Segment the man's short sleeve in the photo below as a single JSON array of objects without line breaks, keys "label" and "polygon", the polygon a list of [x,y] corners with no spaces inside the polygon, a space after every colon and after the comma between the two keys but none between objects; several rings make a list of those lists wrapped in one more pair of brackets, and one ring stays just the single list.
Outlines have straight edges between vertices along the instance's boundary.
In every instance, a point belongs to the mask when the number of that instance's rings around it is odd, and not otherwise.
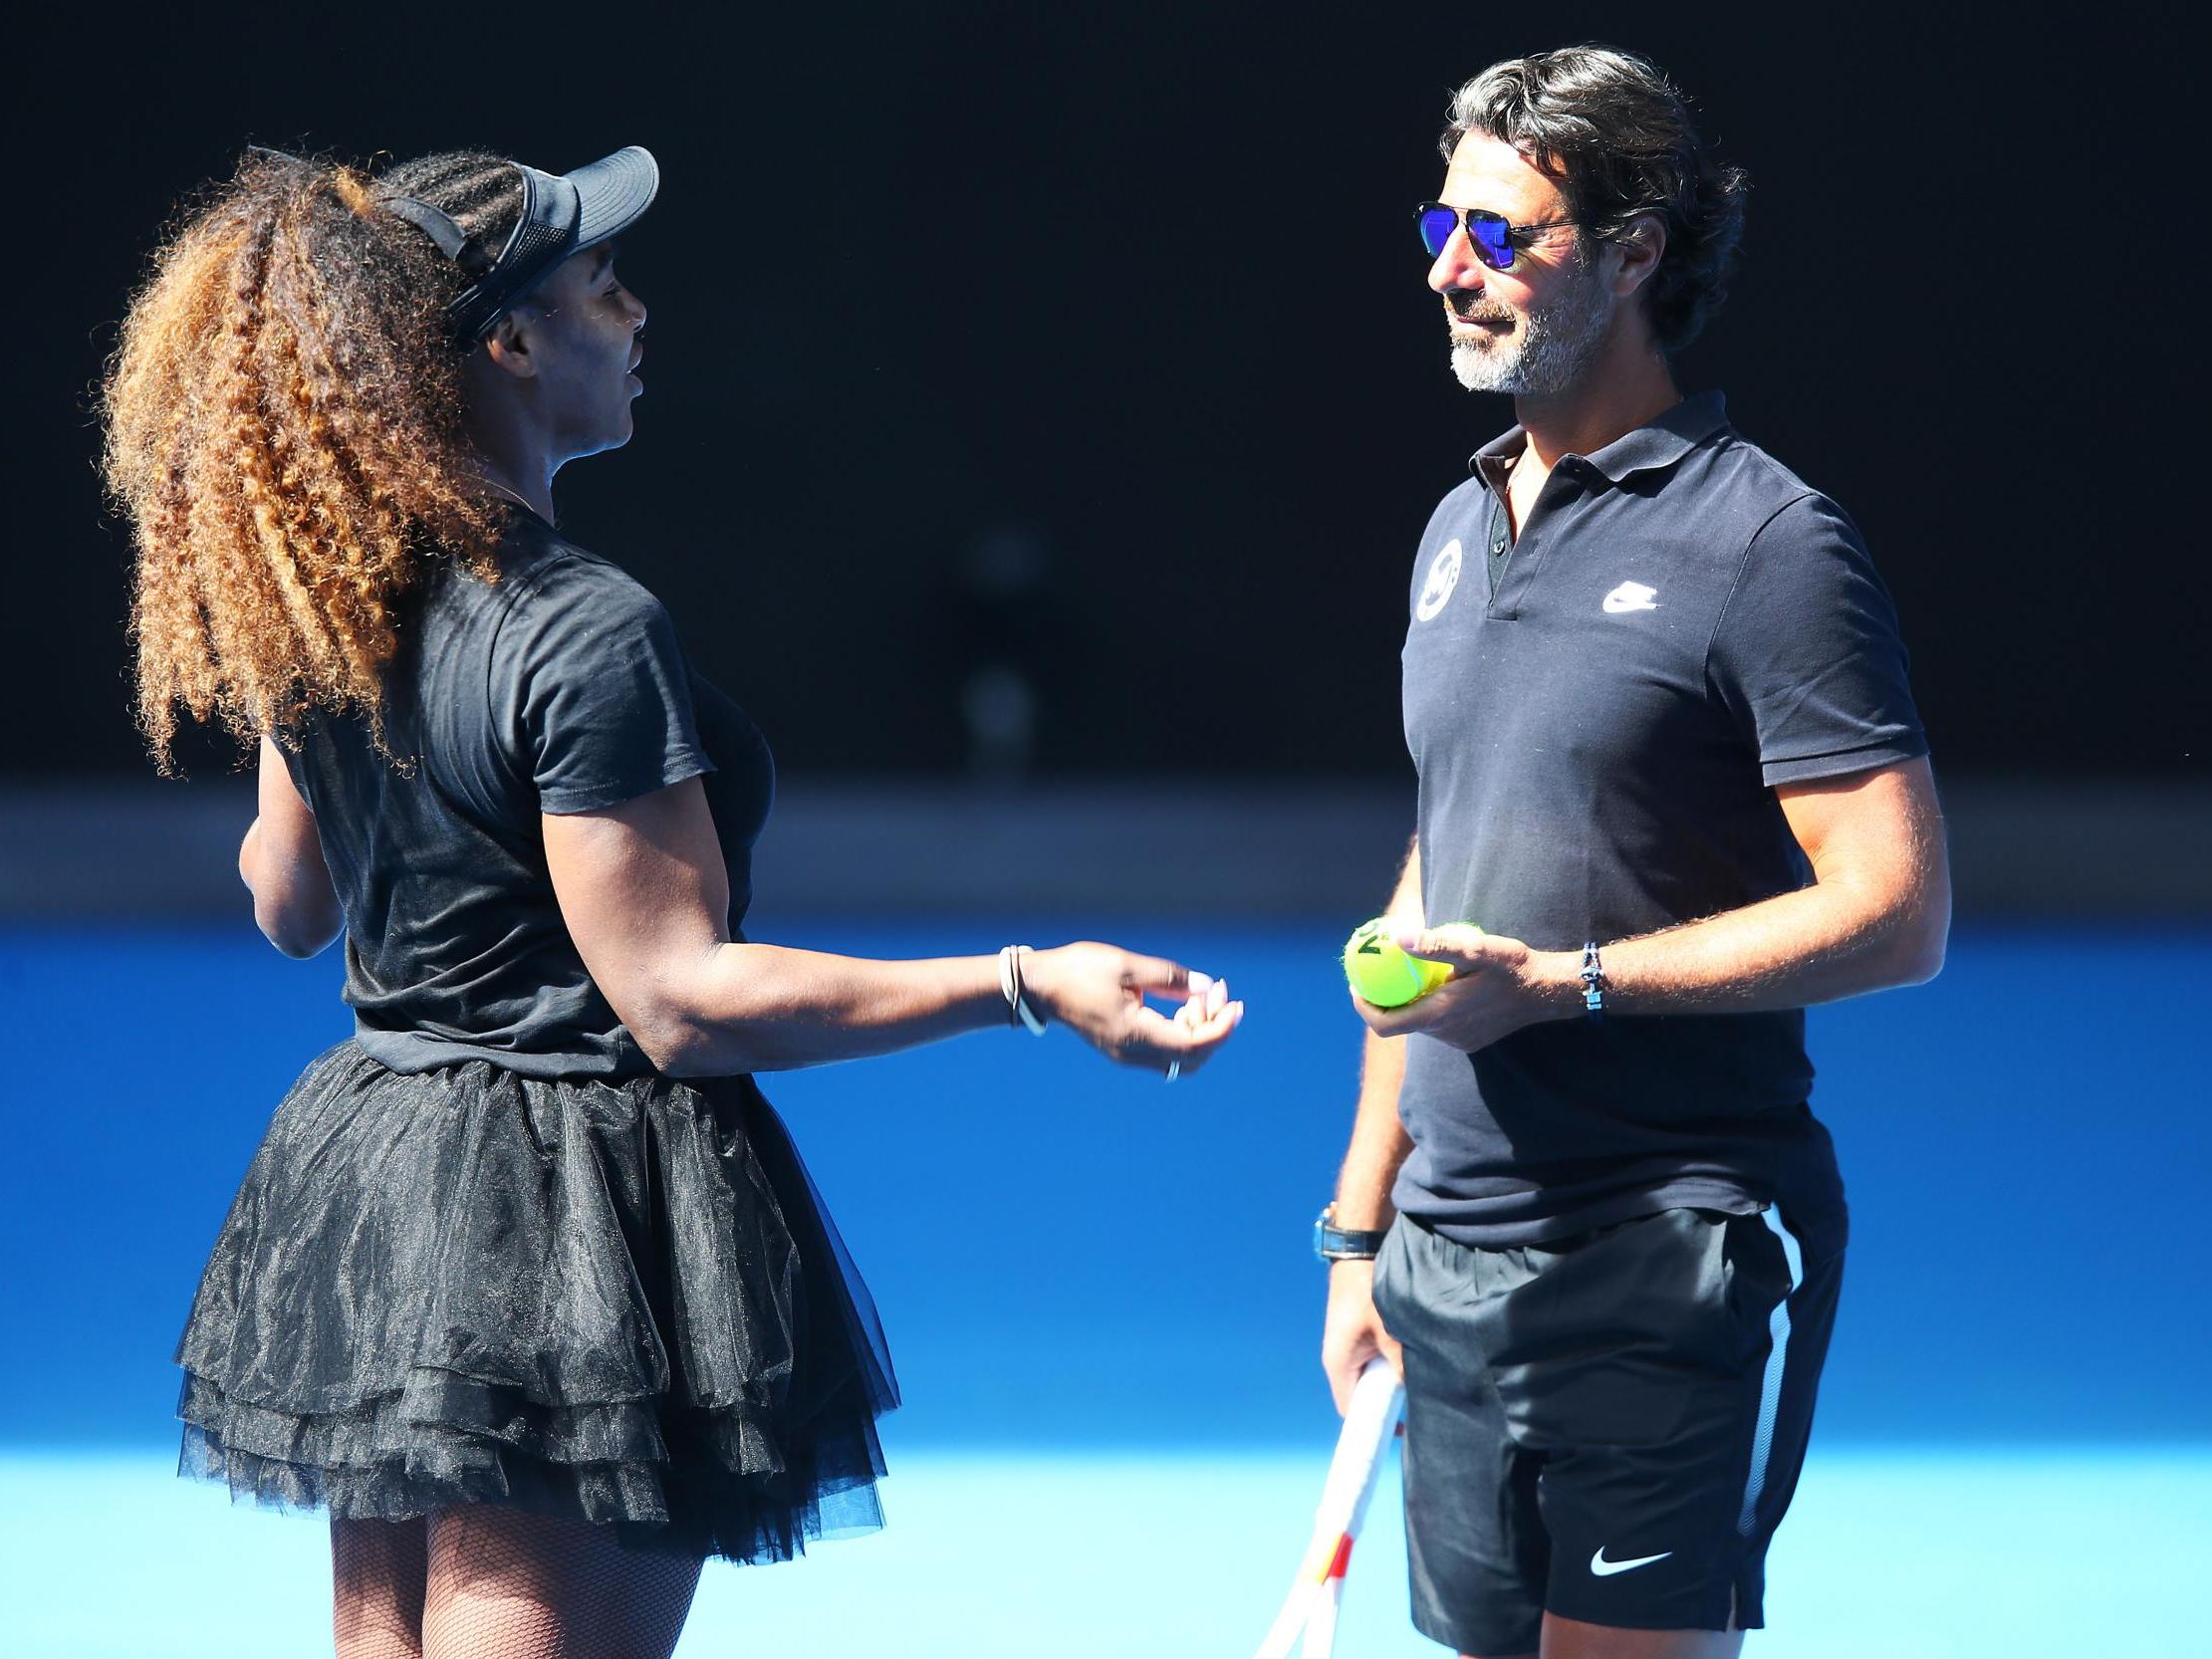
[{"label": "man's short sleeve", "polygon": [[541,812],[561,816],[607,808],[713,770],[697,737],[686,663],[669,617],[657,598],[621,573],[597,561],[573,560],[548,573],[510,613],[492,668],[493,707],[507,709],[521,767],[535,783]]},{"label": "man's short sleeve", "polygon": [[1913,700],[1894,605],[1854,526],[1835,504],[1809,493],[1778,511],[1754,536],[1715,632],[1707,663],[1711,687],[1754,742],[1768,786],[1837,776],[1914,759],[1928,750]]}]

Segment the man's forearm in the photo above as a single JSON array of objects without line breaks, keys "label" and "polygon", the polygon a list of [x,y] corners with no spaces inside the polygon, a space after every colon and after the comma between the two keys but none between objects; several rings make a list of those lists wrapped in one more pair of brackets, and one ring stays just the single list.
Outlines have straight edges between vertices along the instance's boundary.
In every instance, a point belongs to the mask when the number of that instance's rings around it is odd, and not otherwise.
[{"label": "man's forearm", "polygon": [[1358,1106],[1352,1133],[1336,1192],[1335,1220],[1339,1227],[1355,1231],[1378,1231],[1387,1227],[1396,1215],[1388,1194],[1411,1145],[1398,1115],[1398,1098],[1404,1072],[1406,1039],[1381,1039],[1370,1032],[1365,1037]]},{"label": "man's forearm", "polygon": [[[1388,1194],[1411,1146],[1398,1113],[1398,1100],[1405,1067],[1405,1039],[1382,1039],[1370,1032],[1365,1036],[1355,1121],[1335,1197],[1337,1225],[1352,1231],[1372,1231],[1387,1228],[1395,1213]],[[1411,839],[1386,914],[1403,925],[1419,928],[1423,912],[1418,837]]]},{"label": "man's forearm", "polygon": [[[1925,759],[1776,791],[1788,824],[1814,874],[1812,885],[1702,919],[1627,939],[1598,938],[1604,1012],[1624,1016],[1783,1011],[1925,980],[1939,971],[1949,928],[1950,890],[1941,820]],[[1371,1033],[1388,1039],[1425,1035],[1471,1055],[1535,1023],[1579,1018],[1585,1006],[1581,948],[1533,949],[1522,940],[1457,923],[1420,931],[1413,948],[1454,968],[1454,980],[1399,1010],[1358,1007]]]},{"label": "man's forearm", "polygon": [[[1949,908],[1948,888],[1937,870],[1934,878],[1916,879],[1903,903],[1890,888],[1873,889],[1841,877],[1655,934],[1600,945],[1606,1010],[1619,1015],[1742,1012],[1798,1008],[1927,979],[1939,967]],[[1380,1230],[1395,1217],[1388,1193],[1411,1146],[1397,1111],[1408,1039],[1367,1033],[1356,1118],[1336,1195],[1336,1223],[1352,1230]],[[1532,991],[1552,1018],[1570,1018],[1582,1012],[1579,951],[1534,952],[1530,962]],[[1417,915],[1417,889],[1412,907],[1393,902],[1393,914]]]},{"label": "man's forearm", "polygon": [[[1748,1012],[1793,1009],[1930,979],[1942,961],[1942,931],[1915,913],[1882,907],[1849,889],[1816,885],[1656,934],[1602,945],[1600,952],[1607,1010],[1624,1014]],[[1580,971],[1579,953],[1552,953],[1576,959],[1565,975],[1573,983]]]},{"label": "man's forearm", "polygon": [[1749,1012],[1803,1007],[1932,978],[1942,963],[1950,916],[1950,890],[1941,819],[1925,762],[1921,760],[1854,783],[1801,789],[1784,796],[1784,808],[1815,868],[1816,883],[1742,908],[1642,937],[1601,944],[1606,1004],[1623,1013]]}]

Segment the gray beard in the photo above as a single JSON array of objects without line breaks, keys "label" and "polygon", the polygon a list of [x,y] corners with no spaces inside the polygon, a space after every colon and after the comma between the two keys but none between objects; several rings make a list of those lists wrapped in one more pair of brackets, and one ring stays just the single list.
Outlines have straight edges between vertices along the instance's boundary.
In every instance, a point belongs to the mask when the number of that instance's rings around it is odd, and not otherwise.
[{"label": "gray beard", "polygon": [[1505,340],[1481,343],[1454,342],[1451,351],[1452,371],[1466,389],[1521,395],[1558,395],[1586,377],[1598,354],[1612,309],[1597,283],[1592,281],[1565,294],[1544,310],[1525,313],[1519,333]]}]

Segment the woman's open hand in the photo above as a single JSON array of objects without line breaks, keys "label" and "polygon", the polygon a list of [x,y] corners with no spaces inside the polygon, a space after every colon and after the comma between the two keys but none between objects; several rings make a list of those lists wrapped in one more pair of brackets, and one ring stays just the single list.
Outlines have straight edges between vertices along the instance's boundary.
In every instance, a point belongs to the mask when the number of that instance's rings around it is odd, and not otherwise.
[{"label": "woman's open hand", "polygon": [[[1050,1018],[1060,1021],[1106,1056],[1121,1064],[1161,1070],[1194,1071],[1226,1041],[1242,1019],[1245,1005],[1229,1000],[1225,983],[1167,960],[1139,955],[1108,944],[1088,941],[1026,953],[1021,966],[1024,986]],[[1172,1017],[1146,1004],[1148,996],[1179,1003]]]}]

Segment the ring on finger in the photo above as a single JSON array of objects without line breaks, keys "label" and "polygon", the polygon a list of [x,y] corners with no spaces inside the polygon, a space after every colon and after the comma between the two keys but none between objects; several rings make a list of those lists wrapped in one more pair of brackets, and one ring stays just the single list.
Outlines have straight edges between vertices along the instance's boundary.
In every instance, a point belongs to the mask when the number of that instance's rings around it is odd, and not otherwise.
[{"label": "ring on finger", "polygon": [[1180,1069],[1180,1062],[1179,1059],[1170,1062],[1165,1072],[1163,1082],[1172,1083],[1179,1077]]}]

